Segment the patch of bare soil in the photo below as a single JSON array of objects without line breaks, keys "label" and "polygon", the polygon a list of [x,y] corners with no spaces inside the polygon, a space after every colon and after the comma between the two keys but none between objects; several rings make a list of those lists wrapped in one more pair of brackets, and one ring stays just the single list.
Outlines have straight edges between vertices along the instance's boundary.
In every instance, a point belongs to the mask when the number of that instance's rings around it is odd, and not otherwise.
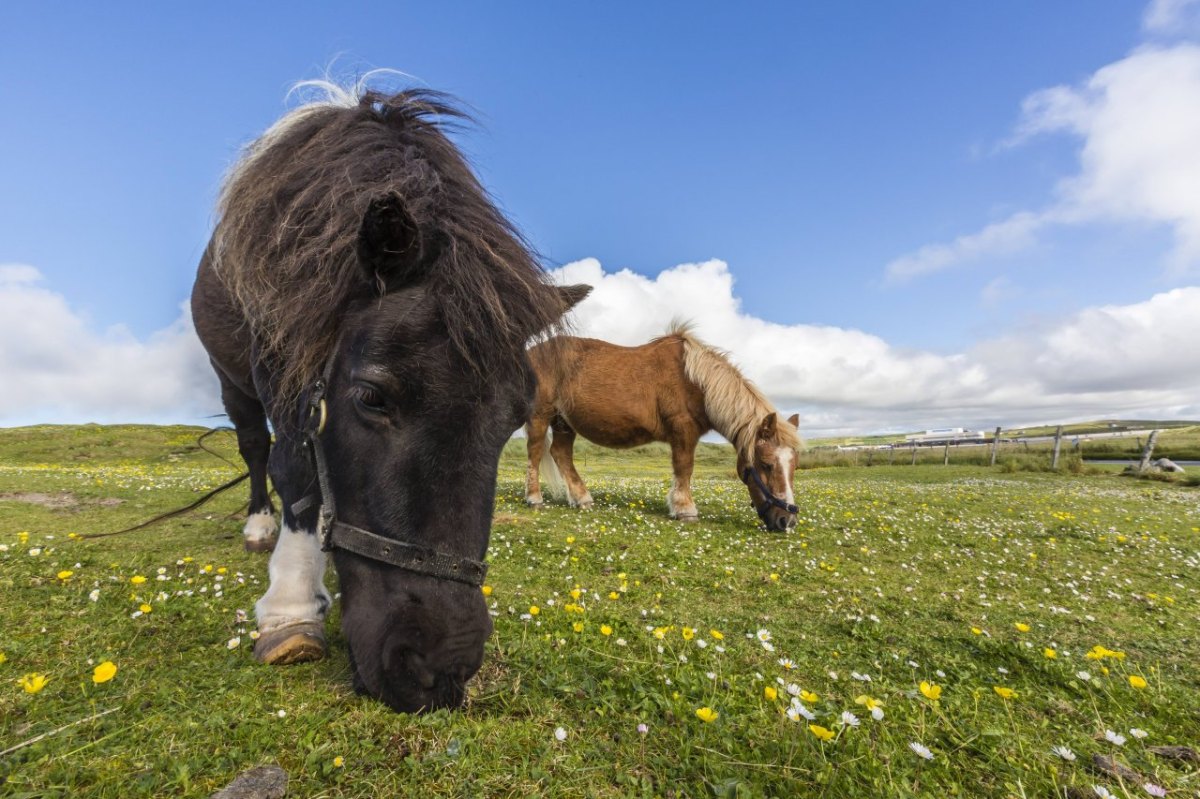
[{"label": "patch of bare soil", "polygon": [[[0,492],[0,502],[8,501],[25,503],[38,505],[49,509],[62,510],[77,509],[82,503],[79,498],[68,492],[64,492],[57,494],[49,494],[37,492]],[[87,500],[86,503],[107,507],[112,507],[122,504],[125,500],[118,498],[111,497],[95,500]]]}]

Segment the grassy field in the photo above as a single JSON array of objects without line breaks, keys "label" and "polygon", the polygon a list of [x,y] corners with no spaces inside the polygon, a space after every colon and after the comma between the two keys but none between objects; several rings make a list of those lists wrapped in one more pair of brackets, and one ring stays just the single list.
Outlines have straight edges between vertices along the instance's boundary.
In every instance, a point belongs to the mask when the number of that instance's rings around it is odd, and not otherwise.
[{"label": "grassy field", "polygon": [[[589,514],[557,506],[535,513],[522,506],[520,443],[513,442],[502,464],[488,584],[497,627],[465,711],[406,717],[353,694],[335,610],[330,657],[320,663],[276,669],[254,664],[248,614],[265,587],[266,560],[240,551],[239,490],[190,516],[129,535],[86,541],[75,534],[112,530],[189,501],[237,472],[194,446],[194,428],[46,427],[0,431],[0,751],[0,797],[205,797],[251,766],[278,762],[290,776],[290,797],[454,796],[991,797],[1094,796],[1097,784],[1117,796],[1200,796],[1200,765],[1166,756],[1156,746],[1200,748],[1200,490],[1110,475],[1047,474],[940,465],[805,470],[796,477],[801,524],[783,536],[759,530],[726,447],[702,447],[696,483],[702,523],[682,527],[664,515],[669,461],[659,447],[618,454],[585,447],[578,458],[597,505]],[[231,438],[223,433],[211,442],[236,463]],[[110,660],[116,676],[97,684],[94,669]]]}]

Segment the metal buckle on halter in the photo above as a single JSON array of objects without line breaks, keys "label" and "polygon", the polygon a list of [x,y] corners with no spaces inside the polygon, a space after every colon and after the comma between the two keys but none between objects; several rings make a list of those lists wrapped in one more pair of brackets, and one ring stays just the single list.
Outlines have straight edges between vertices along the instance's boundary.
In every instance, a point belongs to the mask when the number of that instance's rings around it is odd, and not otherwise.
[{"label": "metal buckle on halter", "polygon": [[309,421],[315,416],[319,417],[315,431],[315,435],[320,435],[325,428],[327,420],[327,406],[325,398],[326,385],[324,379],[319,379],[314,383],[312,394],[309,401]]}]

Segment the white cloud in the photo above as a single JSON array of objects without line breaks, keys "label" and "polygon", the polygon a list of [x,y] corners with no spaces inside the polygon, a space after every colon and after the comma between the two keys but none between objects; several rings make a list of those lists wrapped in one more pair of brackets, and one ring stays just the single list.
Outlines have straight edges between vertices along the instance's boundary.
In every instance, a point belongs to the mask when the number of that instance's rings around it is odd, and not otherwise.
[{"label": "white cloud", "polygon": [[693,319],[700,337],[730,352],[743,371],[770,395],[782,411],[801,410],[805,434],[954,425],[985,426],[1069,418],[1130,415],[1200,417],[1200,348],[1190,344],[1200,340],[1200,287],[1177,289],[1136,304],[1089,309],[1038,331],[1013,332],[953,355],[904,350],[864,331],[817,325],[779,325],[742,313],[728,267],[720,261],[681,265],[649,278],[625,270],[608,274],[595,259],[587,259],[561,267],[554,276],[564,283],[587,282],[596,288],[576,310],[574,320],[578,333],[632,346],[662,333],[673,317]]},{"label": "white cloud", "polygon": [[[886,278],[893,283],[943,270],[984,256],[1009,253],[1033,243],[1037,233],[1053,225],[1105,222],[1163,225],[1173,232],[1174,246],[1168,257],[1168,271],[1177,277],[1193,272],[1200,261],[1200,104],[1200,46],[1187,42],[1169,46],[1146,46],[1101,69],[1079,86],[1056,86],[1033,93],[1024,102],[1011,147],[1042,134],[1065,134],[1080,138],[1077,172],[1059,181],[1054,195],[1040,211],[1025,210],[947,244],[929,244],[886,265]],[[1164,18],[1194,4],[1157,2],[1149,16]]]},{"label": "white cloud", "polygon": [[925,245],[913,253],[899,257],[887,264],[885,271],[886,283],[897,283],[930,274],[979,257],[1014,252],[1026,247],[1034,241],[1035,233],[1048,222],[1044,215],[1027,212],[1019,212],[1002,221],[990,224],[978,232],[959,237],[949,244],[935,244]]},{"label": "white cloud", "polygon": [[192,326],[186,306],[177,321],[142,341],[120,326],[98,333],[60,295],[42,286],[40,274],[33,266],[0,264],[0,405],[0,424],[8,425],[47,422],[191,421],[221,411],[217,382]]},{"label": "white cloud", "polygon": [[1195,27],[1197,20],[1197,13],[1200,9],[1200,2],[1196,0],[1152,0],[1143,16],[1143,27],[1148,31],[1158,33],[1171,33]]},{"label": "white cloud", "polygon": [[[562,283],[587,282],[596,288],[573,315],[578,332],[632,346],[662,333],[674,317],[695,320],[701,337],[726,350],[784,411],[801,411],[805,435],[951,425],[979,426],[1109,416],[1200,418],[1200,287],[1176,289],[1132,305],[1092,308],[1038,330],[1007,334],[953,355],[900,349],[867,332],[824,325],[781,325],[754,317],[742,311],[731,272],[722,261],[680,265],[650,278],[627,271],[605,272],[598,260],[584,259],[554,271]],[[0,270],[0,425],[46,422],[192,422],[221,410],[217,385],[185,308],[174,324],[142,339],[121,328],[97,332],[58,294],[43,286],[36,268],[10,265]]]}]

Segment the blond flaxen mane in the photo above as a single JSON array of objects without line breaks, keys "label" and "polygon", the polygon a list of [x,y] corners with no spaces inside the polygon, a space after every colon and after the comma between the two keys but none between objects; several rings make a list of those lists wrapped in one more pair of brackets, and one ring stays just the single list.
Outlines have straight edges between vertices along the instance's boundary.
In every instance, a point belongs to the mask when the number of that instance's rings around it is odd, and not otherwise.
[{"label": "blond flaxen mane", "polygon": [[[728,354],[696,338],[692,333],[693,324],[676,320],[669,326],[666,336],[678,336],[684,343],[685,375],[703,391],[706,414],[715,430],[728,439],[745,459],[753,461],[756,434],[763,418],[778,411],[755,384],[745,377],[729,359]],[[799,450],[802,445],[798,431],[779,417],[776,429],[780,444]]]}]

